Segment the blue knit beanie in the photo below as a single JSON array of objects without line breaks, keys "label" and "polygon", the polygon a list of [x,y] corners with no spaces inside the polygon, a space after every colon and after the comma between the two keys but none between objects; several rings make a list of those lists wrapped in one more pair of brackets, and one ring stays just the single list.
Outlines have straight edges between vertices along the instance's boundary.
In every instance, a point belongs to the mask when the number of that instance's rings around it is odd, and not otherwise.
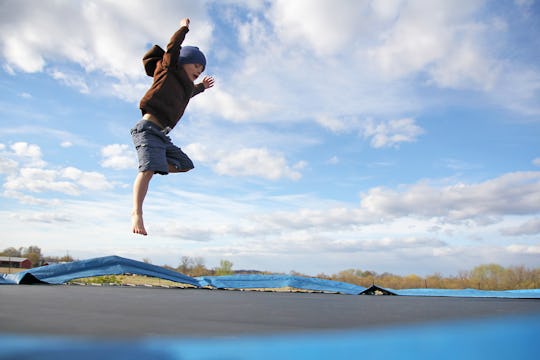
[{"label": "blue knit beanie", "polygon": [[198,47],[192,46],[183,46],[180,51],[179,60],[179,64],[199,64],[203,65],[203,71],[206,66],[206,59],[203,53],[199,49]]}]

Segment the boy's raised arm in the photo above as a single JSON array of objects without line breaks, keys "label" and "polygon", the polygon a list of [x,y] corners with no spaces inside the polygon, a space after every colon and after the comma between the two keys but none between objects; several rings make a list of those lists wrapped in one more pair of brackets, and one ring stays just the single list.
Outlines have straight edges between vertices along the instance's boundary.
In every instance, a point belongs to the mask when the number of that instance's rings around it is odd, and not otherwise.
[{"label": "boy's raised arm", "polygon": [[183,18],[180,23],[180,27],[173,35],[168,43],[167,48],[166,55],[164,56],[164,60],[168,66],[176,66],[180,52],[181,46],[185,38],[185,36],[189,31],[189,26],[190,22],[189,18]]}]

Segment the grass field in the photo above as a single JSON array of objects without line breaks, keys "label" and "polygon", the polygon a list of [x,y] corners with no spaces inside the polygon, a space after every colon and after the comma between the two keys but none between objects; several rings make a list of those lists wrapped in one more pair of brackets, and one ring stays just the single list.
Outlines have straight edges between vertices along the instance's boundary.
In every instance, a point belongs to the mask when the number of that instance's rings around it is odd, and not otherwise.
[{"label": "grass field", "polygon": [[16,273],[27,269],[22,268],[18,268],[0,267],[0,273],[7,274],[12,273]]},{"label": "grass field", "polygon": [[70,283],[88,285],[116,285],[139,286],[151,286],[170,287],[193,288],[195,287],[189,284],[180,283],[158,278],[139,275],[104,275],[106,276],[101,276],[77,279],[71,281]]}]

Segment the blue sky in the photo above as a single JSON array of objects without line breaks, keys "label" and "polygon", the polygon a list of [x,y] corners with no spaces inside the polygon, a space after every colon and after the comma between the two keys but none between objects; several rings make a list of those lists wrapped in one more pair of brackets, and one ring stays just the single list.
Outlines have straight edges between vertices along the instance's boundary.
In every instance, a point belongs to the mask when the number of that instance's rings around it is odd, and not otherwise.
[{"label": "blue sky", "polygon": [[[532,0],[499,1],[387,0],[357,1],[80,1],[3,1],[0,7],[0,116],[0,225],[2,232],[0,248],[38,245],[45,254],[86,258],[113,254],[177,267],[182,256],[203,258],[207,267],[216,267],[223,258],[233,262],[234,268],[333,274],[351,268],[401,274],[454,274],[481,264],[540,266],[540,3]],[[152,80],[145,76],[140,58],[153,43],[164,47],[184,16],[192,20],[185,44],[199,46],[208,58],[206,74],[216,77],[215,87],[192,100],[183,119],[170,136],[193,160],[196,168],[189,173],[154,177],[144,208],[148,237],[130,234],[131,186],[138,169],[129,131],[139,119],[138,101]]]}]

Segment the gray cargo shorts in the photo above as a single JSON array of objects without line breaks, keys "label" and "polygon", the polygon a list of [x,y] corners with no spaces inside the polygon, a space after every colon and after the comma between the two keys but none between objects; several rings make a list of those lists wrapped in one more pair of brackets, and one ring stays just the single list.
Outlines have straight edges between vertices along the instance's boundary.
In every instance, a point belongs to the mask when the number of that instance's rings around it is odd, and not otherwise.
[{"label": "gray cargo shorts", "polygon": [[168,131],[162,129],[152,122],[144,119],[137,123],[131,131],[133,142],[137,151],[139,163],[139,172],[152,171],[159,174],[165,175],[169,173],[169,164],[173,166],[180,171],[187,171],[194,168],[193,162],[181,149],[173,144],[169,136],[167,136]]}]

